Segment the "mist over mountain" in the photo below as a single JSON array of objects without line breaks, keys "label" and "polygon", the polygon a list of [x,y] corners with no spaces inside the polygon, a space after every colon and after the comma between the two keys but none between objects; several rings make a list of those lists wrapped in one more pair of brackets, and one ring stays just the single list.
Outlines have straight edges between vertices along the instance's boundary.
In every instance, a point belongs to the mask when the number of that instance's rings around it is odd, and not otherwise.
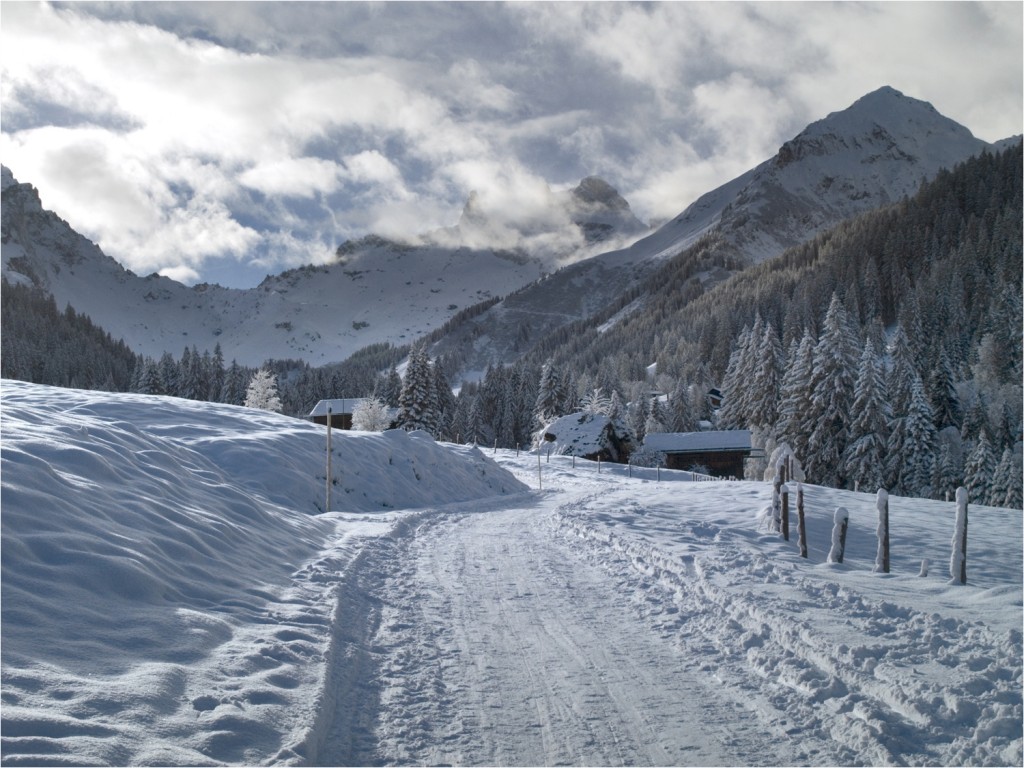
[{"label": "mist over mountain", "polygon": [[460,311],[484,301],[511,293],[561,266],[636,237],[647,227],[633,216],[625,200],[607,183],[591,177],[574,190],[547,194],[530,209],[496,209],[472,196],[457,227],[400,242],[372,235],[340,245],[333,263],[293,269],[267,278],[255,289],[233,289],[207,283],[188,287],[156,274],[140,277],[125,269],[43,205],[32,185],[18,183],[6,166],[3,170],[3,274],[12,282],[29,283],[54,296],[59,306],[70,305],[122,339],[139,354],[155,357],[191,346],[208,349],[220,344],[227,359],[255,367],[269,358],[291,358],[321,364],[341,361],[368,345],[390,342],[402,346],[437,328]]},{"label": "mist over mountain", "polygon": [[255,367],[267,359],[298,359],[317,365],[341,361],[363,347],[384,343],[403,346],[447,326],[431,352],[458,362],[454,374],[478,378],[488,365],[516,360],[555,330],[596,315],[629,291],[636,291],[660,263],[713,234],[716,256],[698,272],[705,290],[746,266],[768,259],[847,218],[912,195],[924,180],[991,146],[929,105],[885,87],[807,127],[762,164],[702,197],[652,233],[634,216],[627,201],[607,182],[591,176],[572,189],[537,188],[530,197],[489,189],[471,195],[456,226],[394,241],[372,235],[340,245],[334,263],[305,267],[270,276],[254,289],[230,289],[208,284],[187,287],[162,276],[135,276],[71,229],[57,214],[45,210],[34,188],[3,170],[3,274],[9,281],[33,284],[127,343],[137,353],[154,357],[192,347],[209,350],[219,343],[226,359]]},{"label": "mist over mountain", "polygon": [[914,192],[936,173],[993,146],[972,136],[969,130],[938,113],[931,105],[884,87],[815,123],[784,144],[774,157],[696,200],[678,216],[623,250],[608,252],[569,267],[514,294],[438,342],[432,351],[462,360],[462,370],[473,378],[490,366],[526,353],[540,340],[560,328],[595,315],[623,294],[636,289],[663,260],[676,255],[713,233],[716,240],[716,260],[700,270],[703,287],[709,288],[735,271],[770,258],[851,217],[897,201]]}]

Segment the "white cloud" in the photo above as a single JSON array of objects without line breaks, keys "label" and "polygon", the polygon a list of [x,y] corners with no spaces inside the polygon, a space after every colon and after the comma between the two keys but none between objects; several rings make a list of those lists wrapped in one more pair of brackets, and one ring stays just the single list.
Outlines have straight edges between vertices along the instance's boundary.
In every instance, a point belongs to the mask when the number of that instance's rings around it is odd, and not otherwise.
[{"label": "white cloud", "polygon": [[468,3],[308,3],[300,13],[289,3],[5,4],[0,40],[4,163],[41,190],[45,203],[131,268],[188,268],[200,274],[213,258],[282,266],[330,250],[330,244],[374,230],[409,235],[454,222],[469,192],[475,189],[498,221],[515,206],[541,218],[549,184],[571,184],[591,172],[605,176],[628,198],[641,219],[674,216],[696,197],[762,161],[807,124],[886,83],[932,104],[989,141],[1022,131],[1022,6],[1018,3],[541,3],[488,5]]},{"label": "white cloud", "polygon": [[311,157],[286,158],[259,164],[241,173],[238,178],[242,185],[269,195],[280,195],[300,197],[311,197],[332,192],[338,188],[343,169],[333,162]]}]

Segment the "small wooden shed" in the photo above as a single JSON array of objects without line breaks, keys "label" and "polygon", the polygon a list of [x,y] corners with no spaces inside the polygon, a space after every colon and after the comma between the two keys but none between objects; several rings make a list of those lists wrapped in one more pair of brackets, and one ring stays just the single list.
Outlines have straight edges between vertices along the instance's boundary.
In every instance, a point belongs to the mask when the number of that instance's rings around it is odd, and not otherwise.
[{"label": "small wooden shed", "polygon": [[331,428],[348,430],[352,429],[352,418],[355,407],[366,400],[366,398],[341,398],[320,400],[309,414],[309,418],[315,423],[326,425],[328,420],[328,411],[330,411]]},{"label": "small wooden shed", "polygon": [[712,476],[725,478],[730,477],[742,478],[744,474],[744,460],[760,450],[752,447],[750,430],[721,430],[717,431],[679,433],[655,433],[647,435],[644,442],[645,449],[665,453],[665,466],[670,469],[689,470],[695,466],[705,467]]}]

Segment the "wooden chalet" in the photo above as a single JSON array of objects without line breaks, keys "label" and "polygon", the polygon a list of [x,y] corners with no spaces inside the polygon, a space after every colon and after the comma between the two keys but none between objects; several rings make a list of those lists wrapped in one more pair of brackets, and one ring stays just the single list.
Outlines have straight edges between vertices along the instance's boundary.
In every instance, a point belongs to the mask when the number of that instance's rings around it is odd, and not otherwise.
[{"label": "wooden chalet", "polygon": [[744,475],[744,460],[754,455],[760,455],[761,449],[753,448],[749,429],[679,433],[660,433],[648,434],[643,442],[646,449],[660,452],[665,455],[665,466],[670,469],[689,470],[696,466],[705,467],[712,476],[724,478],[733,477],[741,479]]},{"label": "wooden chalet", "polygon": [[366,398],[341,398],[320,400],[309,414],[309,418],[315,423],[327,425],[329,411],[332,428],[348,430],[352,429],[352,418],[355,407],[366,400]]}]

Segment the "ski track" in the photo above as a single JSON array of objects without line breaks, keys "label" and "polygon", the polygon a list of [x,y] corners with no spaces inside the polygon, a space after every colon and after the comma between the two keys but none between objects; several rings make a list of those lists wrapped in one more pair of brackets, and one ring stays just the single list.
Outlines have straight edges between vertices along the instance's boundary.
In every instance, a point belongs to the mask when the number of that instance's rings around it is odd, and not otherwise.
[{"label": "ski track", "polygon": [[[1020,764],[1021,633],[1000,634],[979,622],[966,622],[867,597],[827,572],[806,573],[770,560],[708,521],[678,522],[681,541],[715,541],[715,546],[676,552],[645,540],[634,524],[619,534],[600,513],[614,507],[618,482],[607,481],[502,499],[485,512],[471,505],[421,512],[371,547],[355,564],[357,584],[344,589],[338,615],[349,614],[343,647],[344,677],[320,746],[308,752],[316,765],[426,764],[551,765]],[[620,489],[624,517],[644,515],[628,489]],[[935,664],[945,666],[946,685],[936,685]]]}]

